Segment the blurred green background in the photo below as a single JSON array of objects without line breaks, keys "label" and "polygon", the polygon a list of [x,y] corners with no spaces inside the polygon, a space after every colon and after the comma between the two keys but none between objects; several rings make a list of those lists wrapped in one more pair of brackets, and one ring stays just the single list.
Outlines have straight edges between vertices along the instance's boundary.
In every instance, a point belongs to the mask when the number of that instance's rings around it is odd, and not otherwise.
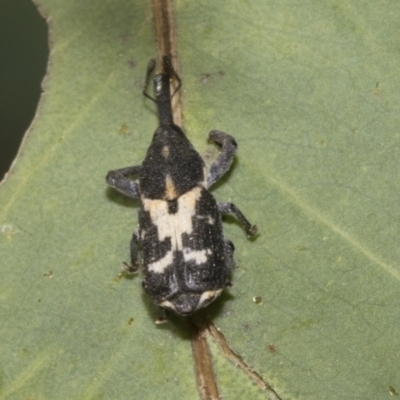
[{"label": "blurred green background", "polygon": [[0,0],[0,181],[4,176],[16,155],[22,139],[34,116],[36,111],[41,92],[41,82],[45,74],[49,51],[47,36],[47,27],[46,23],[31,0]]}]

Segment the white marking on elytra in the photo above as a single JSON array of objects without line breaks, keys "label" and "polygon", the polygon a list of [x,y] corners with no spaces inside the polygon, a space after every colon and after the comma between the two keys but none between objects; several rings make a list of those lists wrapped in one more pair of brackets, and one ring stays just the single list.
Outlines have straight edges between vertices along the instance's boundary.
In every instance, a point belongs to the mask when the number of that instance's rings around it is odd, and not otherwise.
[{"label": "white marking on elytra", "polygon": [[207,216],[200,216],[196,217],[199,219],[203,219],[207,220],[207,223],[211,225],[214,225],[215,221],[216,220],[209,215],[205,215]]},{"label": "white marking on elytra", "polygon": [[159,305],[160,307],[167,308],[171,309],[176,311],[176,309],[174,305],[170,301],[166,300],[162,302]]},{"label": "white marking on elytra", "polygon": [[165,147],[164,145],[161,152],[163,157],[167,159],[169,157],[170,153],[169,146],[165,145]]},{"label": "white marking on elytra", "polygon": [[162,273],[168,266],[172,264],[173,260],[173,251],[171,250],[161,259],[152,263],[151,262],[148,266],[149,270],[156,273]]},{"label": "white marking on elytra", "polygon": [[[144,210],[149,212],[152,223],[157,227],[158,240],[163,241],[167,238],[171,238],[171,251],[179,250],[183,250],[182,239],[183,234],[191,234],[193,230],[193,223],[192,219],[195,215],[196,211],[196,204],[200,197],[203,187],[196,187],[184,194],[177,199],[177,212],[173,214],[169,214],[167,201],[161,200],[157,200],[143,199],[143,204]],[[161,262],[166,256],[163,259],[151,264],[154,272],[162,273],[167,266],[166,262]],[[156,267],[154,264],[161,263]]]},{"label": "white marking on elytra", "polygon": [[219,290],[214,290],[203,292],[199,300],[198,304],[196,308],[197,309],[201,308],[209,304],[209,302],[210,302],[220,295],[223,289],[217,289]]},{"label": "white marking on elytra", "polygon": [[202,186],[207,189],[208,188],[207,183],[207,171],[205,167],[203,169],[203,175],[204,179],[203,180],[200,184]]},{"label": "white marking on elytra", "polygon": [[194,260],[197,266],[198,265],[203,264],[207,262],[207,255],[209,255],[212,253],[210,249],[197,250],[193,250],[189,248],[184,248],[183,251],[184,261],[187,262],[191,260]]},{"label": "white marking on elytra", "polygon": [[169,174],[166,176],[165,189],[165,196],[166,200],[172,200],[176,199],[177,195],[173,181]]},{"label": "white marking on elytra", "polygon": [[[211,302],[220,295],[223,290],[224,289],[218,289],[216,290],[212,290],[203,292],[200,296],[199,299],[198,303],[195,309],[197,310],[208,305]],[[169,300],[165,300],[159,304],[160,307],[167,308],[171,309],[176,311],[176,308],[174,304],[170,301]]]}]

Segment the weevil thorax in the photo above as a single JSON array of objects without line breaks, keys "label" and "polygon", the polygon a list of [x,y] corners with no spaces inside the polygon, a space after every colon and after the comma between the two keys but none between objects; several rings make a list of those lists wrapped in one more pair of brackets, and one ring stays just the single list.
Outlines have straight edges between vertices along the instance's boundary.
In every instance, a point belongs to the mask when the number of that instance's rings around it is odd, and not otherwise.
[{"label": "weevil thorax", "polygon": [[140,191],[142,199],[157,199],[171,201],[178,199],[180,196],[197,186],[205,186],[205,166],[203,161],[197,152],[186,137],[181,128],[174,124],[171,104],[170,85],[170,79],[168,75],[164,74],[157,74],[154,78],[155,93],[160,125],[154,133],[152,141],[145,158],[142,164],[142,168],[139,179]]}]

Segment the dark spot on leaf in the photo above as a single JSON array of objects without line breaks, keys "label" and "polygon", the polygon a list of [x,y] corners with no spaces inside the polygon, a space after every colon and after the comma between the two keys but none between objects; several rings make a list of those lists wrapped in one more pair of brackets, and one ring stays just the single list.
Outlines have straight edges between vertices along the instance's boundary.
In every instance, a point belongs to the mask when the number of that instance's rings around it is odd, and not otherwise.
[{"label": "dark spot on leaf", "polygon": [[389,385],[389,390],[390,394],[394,396],[398,396],[399,394],[393,386]]},{"label": "dark spot on leaf", "polygon": [[270,344],[269,346],[268,344],[268,351],[271,353],[275,353],[276,351],[276,346],[274,344]]}]

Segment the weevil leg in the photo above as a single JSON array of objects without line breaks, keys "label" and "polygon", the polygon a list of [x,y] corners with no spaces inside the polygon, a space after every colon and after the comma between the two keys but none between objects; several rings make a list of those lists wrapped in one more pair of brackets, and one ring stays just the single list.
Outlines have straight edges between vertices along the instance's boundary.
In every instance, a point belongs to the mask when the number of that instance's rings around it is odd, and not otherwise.
[{"label": "weevil leg", "polygon": [[131,259],[131,264],[124,263],[124,271],[128,274],[136,274],[139,268],[139,256],[138,252],[139,240],[139,231],[137,230],[133,233],[132,238],[130,243]]},{"label": "weevil leg", "polygon": [[109,172],[116,172],[126,177],[139,174],[141,169],[141,165],[134,165],[136,166],[131,166],[115,170]]},{"label": "weevil leg", "polygon": [[140,171],[141,167],[140,165],[123,168],[116,170],[109,171],[106,177],[106,181],[108,185],[112,187],[129,197],[135,198],[139,198],[140,196],[139,192],[138,181],[128,178],[133,175],[137,175]]},{"label": "weevil leg", "polygon": [[238,220],[245,231],[247,236],[251,237],[257,234],[258,229],[256,225],[252,225],[246,218],[242,213],[234,204],[226,202],[222,203],[218,203],[218,209],[221,214],[233,214]]},{"label": "weevil leg", "polygon": [[157,101],[147,93],[147,89],[150,79],[150,77],[153,72],[155,68],[156,62],[155,58],[151,58],[149,62],[146,73],[145,82],[142,91],[143,95],[151,100],[156,103]]},{"label": "weevil leg", "polygon": [[221,146],[221,152],[217,158],[213,163],[209,171],[207,178],[207,187],[209,188],[225,174],[229,169],[233,161],[238,146],[234,138],[230,135],[226,133],[221,131],[214,130],[209,133],[208,140],[216,143]]},{"label": "weevil leg", "polygon": [[165,309],[160,308],[160,309],[162,313],[154,322],[158,325],[162,324],[170,322],[169,321],[169,314],[167,310]]}]

